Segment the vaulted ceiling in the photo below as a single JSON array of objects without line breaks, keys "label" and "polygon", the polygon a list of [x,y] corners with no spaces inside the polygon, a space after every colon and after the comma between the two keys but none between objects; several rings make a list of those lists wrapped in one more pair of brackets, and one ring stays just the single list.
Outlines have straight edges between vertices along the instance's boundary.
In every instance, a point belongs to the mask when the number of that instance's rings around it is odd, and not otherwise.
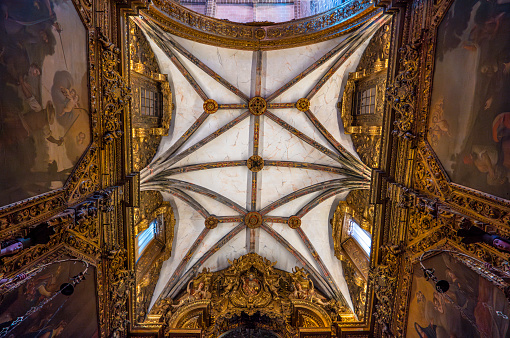
[{"label": "vaulted ceiling", "polygon": [[386,20],[379,16],[349,34],[327,41],[296,48],[270,51],[250,51],[221,48],[187,40],[165,32],[149,19],[141,17],[134,19],[146,34],[158,59],[162,72],[168,74],[174,98],[175,108],[169,136],[162,139],[157,155],[141,173],[141,190],[161,190],[165,199],[173,203],[176,220],[174,242],[171,257],[163,264],[151,305],[160,297],[174,296],[203,267],[214,271],[226,268],[229,261],[251,251],[277,262],[275,267],[290,272],[295,266],[304,267],[310,272],[318,288],[328,296],[344,300],[352,307],[340,263],[334,255],[329,220],[338,203],[353,189],[369,189],[371,170],[358,159],[349,136],[344,133],[337,106],[341,98],[348,73],[354,70],[371,36]]}]

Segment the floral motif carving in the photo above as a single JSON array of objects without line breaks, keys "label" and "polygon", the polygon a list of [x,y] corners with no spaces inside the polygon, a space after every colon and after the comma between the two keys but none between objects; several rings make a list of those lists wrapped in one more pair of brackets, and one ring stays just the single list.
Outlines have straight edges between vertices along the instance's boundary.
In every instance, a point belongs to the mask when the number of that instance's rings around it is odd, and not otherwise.
[{"label": "floral motif carving", "polygon": [[262,157],[258,155],[252,155],[247,161],[247,166],[250,171],[254,172],[258,172],[262,170],[264,166],[264,161]]},{"label": "floral motif carving", "polygon": [[247,227],[254,229],[260,227],[262,223],[262,216],[257,212],[250,212],[246,214],[244,221]]},{"label": "floral motif carving", "polygon": [[265,99],[261,97],[257,96],[251,98],[248,105],[249,111],[254,115],[261,115],[266,111],[267,107],[267,103]]},{"label": "floral motif carving", "polygon": [[101,58],[102,90],[103,130],[103,139],[106,143],[110,143],[122,136],[123,132],[122,112],[131,98],[131,90],[123,77],[118,71],[118,65],[120,61],[119,55],[120,51],[116,46],[104,37],[100,37],[101,47],[102,45]]},{"label": "floral motif carving", "polygon": [[396,77],[393,83],[388,86],[386,94],[389,102],[396,112],[396,116],[394,124],[397,135],[402,136],[412,134],[412,127],[414,123],[414,117],[416,106],[416,89],[418,81],[419,53],[419,48],[422,44],[418,42],[406,45],[402,49],[402,57],[401,61],[403,69]]},{"label": "floral motif carving", "polygon": [[205,223],[205,227],[209,229],[213,229],[217,227],[218,222],[219,222],[217,218],[213,216],[208,216],[210,217],[207,217],[204,223]]},{"label": "floral motif carving", "polygon": [[212,99],[208,99],[203,103],[203,107],[204,111],[208,114],[213,114],[217,111],[219,107],[217,102],[216,101]]},{"label": "floral motif carving", "polygon": [[[276,262],[272,262],[254,253],[251,253],[229,262],[231,266],[224,270],[213,273],[205,269],[188,283],[185,291],[173,300],[169,298],[164,300],[160,308],[160,312],[168,326],[166,330],[183,328],[191,323],[195,324],[205,332],[206,337],[218,337],[224,332],[237,327],[244,317],[255,316],[261,325],[267,319],[274,325],[270,329],[279,333],[283,337],[295,337],[297,333],[291,324],[293,320],[309,324],[314,327],[329,327],[337,316],[352,315],[351,311],[347,308],[342,306],[335,300],[326,299],[319,290],[315,289],[307,272],[302,268],[296,267],[292,274],[274,268]],[[202,319],[198,321],[193,321],[199,312]],[[265,326],[256,326],[260,328],[270,328]]]},{"label": "floral motif carving", "polygon": [[306,98],[301,98],[297,101],[296,106],[296,108],[300,111],[304,112],[308,110],[310,107],[310,101]]},{"label": "floral motif carving", "polygon": [[359,155],[362,161],[367,165],[372,168],[376,168],[379,166],[380,158],[381,136],[377,135],[371,135],[354,133],[350,135],[354,147],[356,151]]},{"label": "floral motif carving", "polygon": [[288,222],[287,222],[290,228],[295,229],[299,228],[301,225],[301,219],[299,217],[295,216],[291,216],[290,218],[289,216]]},{"label": "floral motif carving", "polygon": [[227,47],[240,49],[279,48],[301,45],[309,42],[311,37],[316,41],[328,39],[341,34],[358,26],[371,17],[377,14],[378,10],[373,7],[370,0],[354,0],[332,10],[304,19],[283,23],[264,26],[257,25],[251,26],[216,19],[198,14],[172,1],[154,0],[153,5],[149,7],[148,12],[152,19],[158,21],[158,24],[170,32],[180,36],[203,42],[216,44]]}]

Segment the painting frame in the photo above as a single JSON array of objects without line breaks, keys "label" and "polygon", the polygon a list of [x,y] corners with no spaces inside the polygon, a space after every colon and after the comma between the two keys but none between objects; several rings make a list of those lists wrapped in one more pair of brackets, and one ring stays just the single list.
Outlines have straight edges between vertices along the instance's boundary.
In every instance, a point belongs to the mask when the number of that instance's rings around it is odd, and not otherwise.
[{"label": "painting frame", "polygon": [[86,52],[86,73],[89,96],[87,99],[89,112],[90,136],[90,142],[73,168],[62,187],[0,207],[0,236],[10,235],[22,228],[36,223],[66,209],[68,205],[76,204],[99,187],[99,179],[98,137],[99,125],[93,123],[98,120],[98,101],[93,99],[100,95],[97,85],[93,79],[97,78],[97,69],[100,62],[96,50],[97,43],[91,20],[92,12],[92,3],[80,1],[71,1],[67,4],[73,7],[84,27],[85,33],[84,43]]},{"label": "painting frame", "polygon": [[[480,252],[480,248],[474,248],[474,250],[467,250],[456,242],[444,239],[420,251],[415,251],[413,256],[407,257],[403,268],[406,272],[406,276],[402,279],[401,284],[403,296],[401,298],[401,302],[396,304],[402,308],[405,307],[406,310],[403,314],[405,319],[403,322],[406,328],[404,336],[406,336],[410,326],[411,301],[413,300],[413,295],[416,273],[422,274],[419,270],[417,273],[416,269],[420,269],[419,264],[423,255],[433,252],[432,254],[426,257],[422,262],[425,268],[433,268],[437,278],[449,280],[447,276],[445,279],[444,272],[436,266],[432,265],[430,261],[435,258],[447,255],[452,261],[456,261],[457,265],[461,265],[472,273],[485,281],[487,287],[489,285],[497,289],[505,296],[507,291],[510,286],[510,284],[499,276],[491,272],[482,261],[480,261],[475,252]],[[510,309],[510,300],[506,297],[508,309]],[[435,284],[430,279],[427,283]],[[430,241],[424,240],[424,242],[431,244]],[[456,269],[452,271],[459,273]]]},{"label": "painting frame", "polygon": [[[374,292],[372,307],[374,315],[374,337],[406,337],[412,286],[413,266],[427,250],[441,248],[452,249],[478,259],[488,266],[508,272],[507,262],[510,255],[486,243],[465,244],[457,233],[467,222],[501,237],[510,237],[510,204],[508,200],[455,183],[448,176],[445,169],[428,140],[429,124],[432,109],[431,105],[439,26],[455,0],[408,0],[397,4],[384,0],[380,0],[375,3],[393,14],[394,30],[393,29],[387,93],[387,103],[384,120],[380,172],[375,172],[372,185],[381,191],[373,191],[376,214],[374,226],[380,237],[377,243],[380,247],[376,264],[371,266],[370,276]],[[501,289],[510,290],[510,285],[494,281],[493,285]]]},{"label": "painting frame", "polygon": [[447,173],[429,141],[429,122],[432,117],[432,109],[431,104],[436,64],[436,50],[438,39],[438,31],[440,26],[449,10],[456,0],[443,0],[441,1],[428,1],[422,4],[419,13],[429,27],[422,36],[418,36],[420,29],[413,26],[415,38],[413,44],[419,52],[419,67],[416,73],[421,79],[417,79],[416,89],[418,94],[415,109],[416,114],[415,125],[415,135],[418,135],[415,140],[417,152],[415,159],[419,163],[418,168],[413,174],[416,189],[433,195],[440,200],[445,201],[455,208],[470,216],[483,222],[495,224],[500,232],[505,235],[510,235],[508,227],[510,223],[510,208],[506,199],[453,182]]},{"label": "painting frame", "polygon": [[[75,205],[83,201],[103,186],[111,184],[122,173],[122,168],[115,165],[109,168],[104,168],[103,156],[124,156],[119,148],[124,128],[130,128],[130,120],[124,121],[123,112],[129,101],[128,75],[119,65],[123,64],[120,51],[113,43],[117,39],[116,32],[111,29],[109,22],[115,21],[114,17],[119,15],[109,10],[110,2],[98,3],[93,1],[75,0],[69,0],[68,4],[74,8],[85,29],[86,68],[90,132],[90,142],[74,166],[62,187],[0,207],[0,237],[16,236],[26,227],[32,226],[65,210],[70,206]],[[116,174],[106,178],[100,173],[105,169]],[[94,11],[100,11],[102,15],[93,15]],[[113,92],[113,86],[118,88],[119,92]]]},{"label": "painting frame", "polygon": [[[92,323],[95,323],[97,328],[94,335],[101,336],[101,327],[100,298],[99,296],[102,289],[102,282],[100,270],[101,266],[97,264],[98,262],[90,257],[79,252],[72,248],[65,245],[58,245],[41,257],[37,262],[33,262],[26,267],[25,271],[33,269],[44,264],[48,264],[57,261],[65,261],[58,264],[58,271],[60,271],[62,265],[66,265],[68,272],[70,278],[85,269],[85,264],[88,264],[87,274],[85,279],[75,286],[76,290],[69,297],[70,300],[76,300],[76,296],[82,297],[83,288],[80,288],[80,284],[87,284],[88,297],[90,294],[91,283],[94,285],[93,292],[95,306],[94,311],[96,318]],[[53,327],[55,329],[55,324],[64,322],[64,329],[63,333],[65,334],[65,326],[70,324],[68,311],[64,316],[68,320],[62,320],[62,310],[67,310],[74,305],[67,302],[66,296],[58,296],[55,301],[64,301],[61,305],[62,309],[55,310],[54,314],[44,326],[43,328],[38,328],[40,333],[45,327],[47,331]],[[56,266],[51,265],[35,275],[20,287],[28,290],[30,283],[35,283],[40,282],[41,275],[48,275],[50,271],[55,270]],[[65,282],[65,277],[60,276],[51,274],[57,279],[53,281],[52,289],[44,286],[50,292],[58,287],[63,282]],[[37,289],[33,289],[33,294],[27,293],[34,299],[30,300],[35,304],[39,304],[46,296],[39,295],[39,299],[35,299],[37,293]],[[33,316],[45,317],[43,311],[51,306],[51,302],[43,307],[37,314],[32,315],[31,320],[28,324],[35,323]],[[15,303],[22,306],[26,306],[26,300],[20,300],[18,295]],[[15,327],[13,333],[19,333],[19,327]],[[19,289],[15,289],[9,293],[16,293]],[[7,309],[16,304],[10,304],[11,306],[7,305]],[[19,312],[22,313],[26,312],[28,308]],[[74,313],[82,311],[75,309]],[[53,304],[53,311],[57,307]],[[69,274],[72,269],[74,273]],[[78,260],[82,261],[81,266]],[[1,306],[6,306],[3,302]],[[89,303],[88,309],[91,310]],[[49,325],[50,321],[54,324]],[[25,323],[25,329],[27,328]]]},{"label": "painting frame", "polygon": [[86,73],[90,120],[90,142],[65,181],[63,187],[0,207],[0,240],[4,242],[21,238],[25,239],[31,230],[42,224],[54,230],[49,242],[28,246],[10,257],[4,256],[0,265],[0,273],[6,278],[11,278],[41,264],[67,256],[86,260],[96,268],[96,288],[99,336],[109,336],[126,331],[130,320],[128,299],[134,288],[134,277],[132,268],[134,264],[133,208],[137,203],[137,173],[133,173],[133,162],[131,148],[131,130],[129,74],[128,45],[127,33],[123,24],[129,15],[135,15],[140,7],[148,5],[146,0],[131,4],[110,0],[106,1],[86,0],[61,0],[74,9],[85,29]]}]

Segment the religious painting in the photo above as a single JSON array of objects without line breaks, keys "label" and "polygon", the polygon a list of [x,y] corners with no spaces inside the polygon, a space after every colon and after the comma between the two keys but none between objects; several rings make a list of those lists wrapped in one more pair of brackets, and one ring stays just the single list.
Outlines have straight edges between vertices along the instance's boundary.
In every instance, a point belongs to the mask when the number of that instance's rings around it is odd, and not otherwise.
[{"label": "religious painting", "polygon": [[2,206],[63,187],[74,166],[89,145],[91,137],[89,112],[87,58],[88,46],[85,28],[71,0],[0,0],[0,173],[0,206]]},{"label": "religious painting", "polygon": [[429,269],[434,269],[434,273],[438,280],[446,280],[449,284],[449,288],[445,293],[441,293],[436,290],[434,282],[426,279],[419,263],[414,266],[406,337],[426,338],[457,337],[510,337],[510,305],[504,293],[492,283],[448,254],[443,253],[424,260],[423,265]]},{"label": "religious painting", "polygon": [[38,337],[44,338],[53,337],[99,337],[96,289],[95,278],[95,267],[89,267],[85,279],[74,287],[74,291],[69,295],[59,294],[40,309],[29,316],[18,325],[13,325],[13,321],[24,315],[33,307],[37,307],[60,290],[62,284],[72,282],[72,278],[85,270],[85,266],[80,262],[69,261],[58,264],[50,265],[38,274],[31,278],[18,288],[0,297],[0,332],[4,333],[3,337],[15,337],[19,338]]},{"label": "religious painting", "polygon": [[458,0],[453,2],[438,28],[434,71],[428,128],[428,140],[449,176],[453,182],[503,198],[510,199],[510,90],[510,0]]},{"label": "religious painting", "polygon": [[260,292],[261,288],[261,282],[257,279],[253,273],[249,273],[248,275],[243,278],[243,282],[242,289],[245,295],[250,297],[251,296],[255,296]]}]

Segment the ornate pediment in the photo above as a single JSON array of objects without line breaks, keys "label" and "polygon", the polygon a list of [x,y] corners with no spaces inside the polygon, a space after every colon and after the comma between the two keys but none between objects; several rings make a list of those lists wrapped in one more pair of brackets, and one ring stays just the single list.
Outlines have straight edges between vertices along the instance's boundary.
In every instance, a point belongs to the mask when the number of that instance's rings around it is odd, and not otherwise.
[{"label": "ornate pediment", "polygon": [[273,268],[277,264],[255,253],[250,253],[230,262],[230,267],[221,271],[213,272],[205,269],[188,283],[185,291],[174,299],[168,298],[164,300],[159,312],[163,315],[168,331],[193,327],[202,329],[209,336],[217,336],[240,325],[244,325],[256,317],[271,326],[261,326],[260,329],[268,328],[291,338],[297,332],[294,327],[315,327],[330,328],[333,322],[352,317],[352,312],[339,304],[338,300],[326,298],[321,291],[317,290],[306,269],[297,267],[290,273]]}]

